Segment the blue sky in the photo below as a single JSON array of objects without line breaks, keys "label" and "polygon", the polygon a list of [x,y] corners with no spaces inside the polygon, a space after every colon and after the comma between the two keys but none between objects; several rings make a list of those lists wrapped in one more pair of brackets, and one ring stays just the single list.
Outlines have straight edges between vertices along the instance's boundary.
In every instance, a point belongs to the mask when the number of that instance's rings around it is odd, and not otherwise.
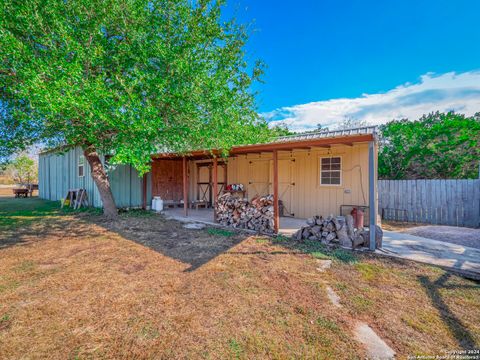
[{"label": "blue sky", "polygon": [[[247,0],[230,0],[227,7],[227,14],[235,13],[241,22],[253,22],[252,33],[247,49],[249,56],[262,59],[268,66],[264,77],[265,83],[259,87],[260,94],[258,98],[259,110],[271,120],[294,120],[296,107],[315,104],[322,107],[328,99],[329,110],[334,112],[335,99],[361,100],[367,94],[373,96],[419,85],[421,92],[399,91],[403,103],[410,97],[409,107],[415,107],[417,102],[428,104],[414,112],[402,109],[384,114],[380,112],[380,116],[415,116],[419,111],[453,109],[468,112],[480,102],[480,27],[477,22],[480,11],[480,0],[385,0],[381,1],[355,0],[299,0],[295,1]],[[355,108],[352,113],[338,111],[337,118],[355,116],[361,118],[370,109],[380,110],[368,100],[368,108]],[[323,119],[312,119],[297,128],[308,128],[317,123],[324,123]],[[461,103],[464,93],[468,104]],[[370,120],[377,123],[382,121],[378,117]],[[432,89],[427,85],[437,82]],[[398,105],[389,103],[390,108]],[[443,86],[451,90],[445,92]],[[459,85],[459,79],[465,83]]]}]

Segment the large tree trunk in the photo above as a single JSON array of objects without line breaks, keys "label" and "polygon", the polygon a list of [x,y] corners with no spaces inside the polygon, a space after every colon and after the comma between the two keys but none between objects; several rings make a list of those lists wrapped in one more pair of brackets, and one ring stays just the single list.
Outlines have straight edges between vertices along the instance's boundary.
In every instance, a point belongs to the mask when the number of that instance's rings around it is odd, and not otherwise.
[{"label": "large tree trunk", "polygon": [[108,177],[98,154],[94,147],[87,147],[84,151],[84,155],[88,162],[90,166],[91,170],[91,175],[99,191],[100,197],[102,201],[104,210],[104,214],[107,218],[114,219],[116,218],[118,214],[117,210],[111,189]]}]

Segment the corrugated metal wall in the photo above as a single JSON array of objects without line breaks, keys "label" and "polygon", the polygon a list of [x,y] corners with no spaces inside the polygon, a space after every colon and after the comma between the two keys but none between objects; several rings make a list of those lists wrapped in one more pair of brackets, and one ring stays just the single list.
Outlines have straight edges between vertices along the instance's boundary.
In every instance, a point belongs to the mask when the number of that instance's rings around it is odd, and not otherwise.
[{"label": "corrugated metal wall", "polygon": [[[39,159],[39,197],[50,200],[59,200],[65,197],[68,189],[83,188],[87,190],[90,205],[97,207],[102,207],[100,196],[92,178],[89,165],[85,160],[84,177],[78,177],[78,164],[79,158],[83,153],[80,147],[62,153],[48,153],[40,154]],[[138,207],[142,205],[142,181],[135,169],[129,166],[119,165],[109,171],[109,177],[114,197],[117,207]],[[147,189],[151,189],[150,180],[150,176],[147,176]],[[147,190],[147,202],[150,203],[151,196],[151,192]]]}]

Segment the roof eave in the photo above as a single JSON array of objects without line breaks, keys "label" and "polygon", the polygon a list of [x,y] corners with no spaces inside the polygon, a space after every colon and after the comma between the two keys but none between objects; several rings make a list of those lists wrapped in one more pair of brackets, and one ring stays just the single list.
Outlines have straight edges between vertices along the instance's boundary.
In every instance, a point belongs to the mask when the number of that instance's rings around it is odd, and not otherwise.
[{"label": "roof eave", "polygon": [[[350,135],[331,138],[325,138],[305,140],[274,142],[270,143],[249,145],[235,146],[230,150],[229,155],[236,155],[252,153],[278,151],[285,150],[285,151],[297,149],[307,149],[317,147],[326,147],[332,145],[352,145],[353,143],[357,143],[375,141],[375,133],[368,133],[370,134],[354,135]],[[221,155],[221,150],[205,150],[193,151],[186,154],[164,153],[156,154],[151,157],[154,159],[177,159],[183,157],[199,159],[212,157]]]},{"label": "roof eave", "polygon": [[345,136],[330,138],[325,138],[282,142],[271,143],[233,147],[229,154],[240,154],[252,152],[265,152],[279,150],[288,150],[301,149],[334,145],[349,145],[355,143],[374,141],[375,139],[375,135],[371,133],[369,134]]}]

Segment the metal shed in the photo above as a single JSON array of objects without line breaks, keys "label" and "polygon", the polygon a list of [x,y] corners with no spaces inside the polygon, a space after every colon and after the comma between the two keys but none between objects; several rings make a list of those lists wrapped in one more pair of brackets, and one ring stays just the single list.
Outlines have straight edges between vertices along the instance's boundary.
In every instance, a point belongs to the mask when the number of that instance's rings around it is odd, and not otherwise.
[{"label": "metal shed", "polygon": [[[95,207],[103,207],[98,190],[90,174],[90,168],[85,161],[82,174],[79,174],[83,153],[81,147],[76,148],[64,151],[54,150],[41,153],[39,156],[39,197],[50,200],[59,200],[65,197],[68,189],[83,188],[87,190],[89,204]],[[143,183],[144,179],[140,177],[135,169],[127,165],[117,165],[109,169],[108,173],[114,198],[118,207],[141,207],[143,203]],[[146,196],[150,198],[150,186],[146,186],[147,192]],[[148,175],[144,178],[149,183],[150,176]],[[102,162],[106,161],[102,155]]]}]

